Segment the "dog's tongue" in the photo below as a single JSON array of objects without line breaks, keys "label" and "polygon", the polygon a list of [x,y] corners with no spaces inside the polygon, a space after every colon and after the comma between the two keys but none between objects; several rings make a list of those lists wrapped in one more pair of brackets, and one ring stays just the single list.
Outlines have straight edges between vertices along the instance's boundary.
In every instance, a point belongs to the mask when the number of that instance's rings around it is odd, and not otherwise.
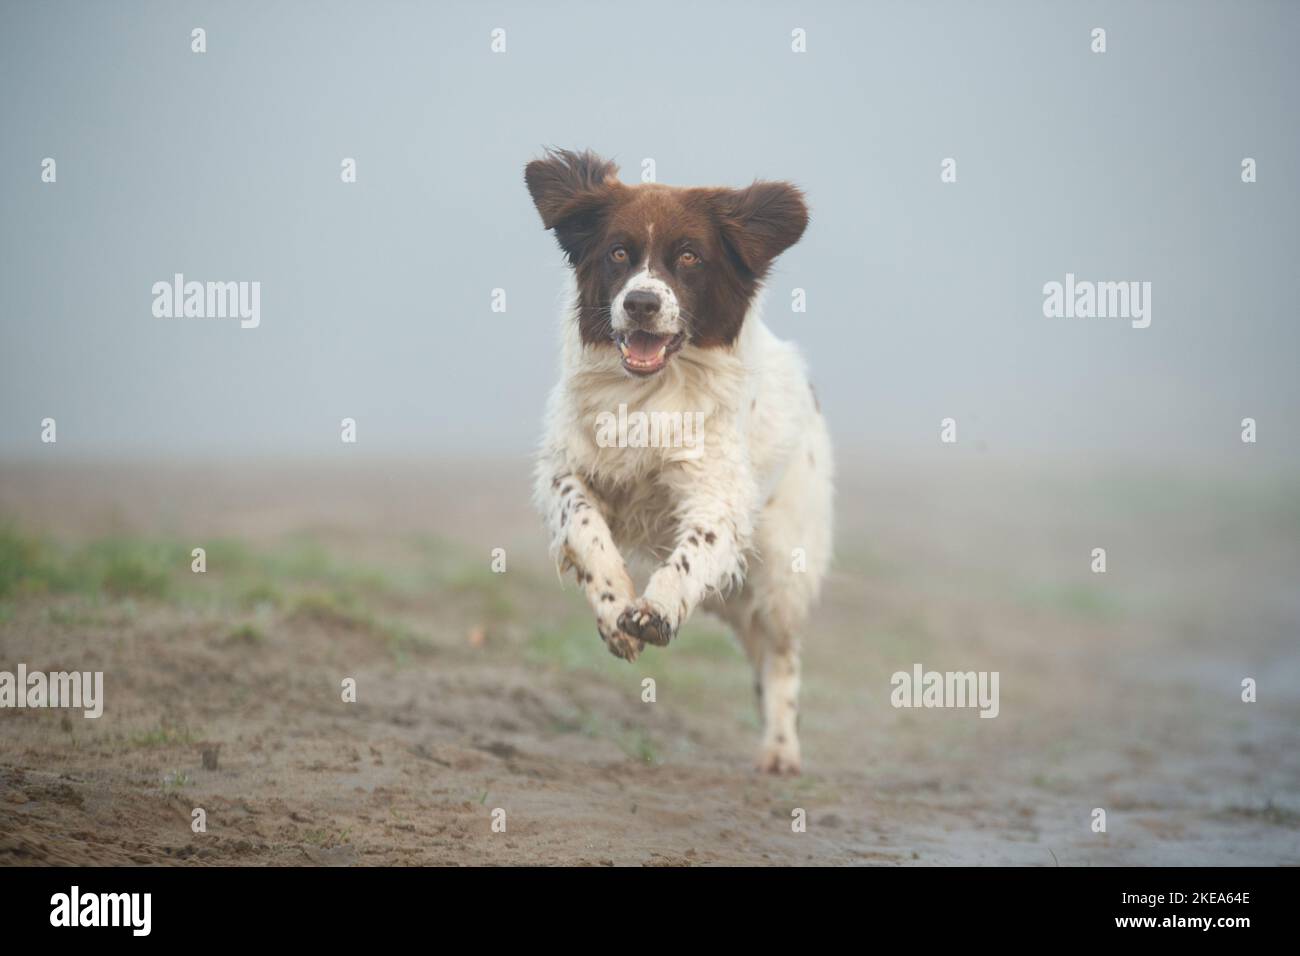
[{"label": "dog's tongue", "polygon": [[631,357],[642,362],[650,361],[656,358],[660,349],[666,344],[671,336],[665,335],[655,335],[641,331],[635,331],[627,340],[628,349]]}]

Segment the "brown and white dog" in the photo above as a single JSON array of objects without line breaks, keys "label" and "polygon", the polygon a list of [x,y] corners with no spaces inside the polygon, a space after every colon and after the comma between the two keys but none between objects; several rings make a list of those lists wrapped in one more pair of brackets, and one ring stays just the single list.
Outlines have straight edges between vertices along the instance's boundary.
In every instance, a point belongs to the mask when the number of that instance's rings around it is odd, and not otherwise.
[{"label": "brown and white dog", "polygon": [[[573,270],[572,298],[563,318],[562,377],[549,398],[545,438],[536,473],[536,501],[549,527],[556,561],[575,570],[610,652],[633,661],[647,644],[667,645],[698,605],[729,622],[754,667],[764,727],[758,767],[769,772],[799,772],[801,756],[797,733],[800,633],[828,566],[832,543],[832,457],[828,432],[796,347],[775,337],[759,317],[756,299],[773,260],[802,236],[809,218],[801,191],[786,182],[757,182],[744,189],[621,184],[615,165],[587,152],[553,151],[526,166],[525,181],[546,229],[552,229]],[[609,440],[601,425],[642,414],[641,420],[700,422],[693,448],[679,441]],[[623,556],[649,561],[653,571],[639,596]]]}]

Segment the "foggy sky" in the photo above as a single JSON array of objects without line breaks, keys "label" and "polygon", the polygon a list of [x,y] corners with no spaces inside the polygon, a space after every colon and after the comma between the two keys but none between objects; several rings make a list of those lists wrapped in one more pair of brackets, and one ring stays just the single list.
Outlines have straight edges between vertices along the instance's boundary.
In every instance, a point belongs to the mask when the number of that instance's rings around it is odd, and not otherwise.
[{"label": "foggy sky", "polygon": [[[41,459],[40,419],[58,420],[58,454],[179,456],[335,453],[343,416],[358,420],[358,449],[393,454],[526,453],[537,441],[543,398],[556,377],[561,258],[523,188],[522,167],[546,145],[593,149],[618,161],[628,182],[652,156],[660,183],[744,185],[755,178],[792,179],[808,193],[813,221],[803,240],[780,259],[766,290],[766,321],[803,348],[838,445],[863,450],[937,446],[941,418],[955,417],[960,441],[1009,453],[1236,455],[1242,417],[1258,419],[1261,454],[1293,457],[1300,403],[1296,290],[1300,6],[1280,3],[1006,4],[660,2],[653,4],[13,3],[0,6],[0,457]],[[151,286],[178,273],[199,281],[260,281],[261,326],[243,330],[235,320],[154,318]],[[1086,280],[1151,282],[1152,325],[1136,330],[1124,319],[1045,319],[1042,286],[1070,274]],[[340,183],[342,158],[357,159],[358,183]],[[1257,159],[1258,183],[1241,183],[1242,157]],[[1107,29],[1107,53],[1090,52],[1092,27]],[[207,29],[207,53],[189,51],[193,27]],[[40,182],[42,158],[57,160],[57,184]],[[939,182],[944,158],[957,159],[957,183]],[[489,51],[494,27],[506,29],[507,53]],[[806,289],[808,312],[791,313],[793,288]],[[790,51],[793,28],[807,30],[807,53]],[[506,289],[507,312],[490,311],[492,289]]]}]

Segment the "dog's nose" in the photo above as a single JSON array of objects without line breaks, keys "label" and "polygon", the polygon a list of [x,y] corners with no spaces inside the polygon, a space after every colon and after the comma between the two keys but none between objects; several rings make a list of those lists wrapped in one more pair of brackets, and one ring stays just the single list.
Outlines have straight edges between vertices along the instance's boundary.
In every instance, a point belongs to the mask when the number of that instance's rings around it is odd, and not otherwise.
[{"label": "dog's nose", "polygon": [[654,292],[643,290],[635,290],[627,293],[624,297],[623,308],[631,321],[638,322],[644,322],[655,316],[660,311],[661,303],[659,295]]}]

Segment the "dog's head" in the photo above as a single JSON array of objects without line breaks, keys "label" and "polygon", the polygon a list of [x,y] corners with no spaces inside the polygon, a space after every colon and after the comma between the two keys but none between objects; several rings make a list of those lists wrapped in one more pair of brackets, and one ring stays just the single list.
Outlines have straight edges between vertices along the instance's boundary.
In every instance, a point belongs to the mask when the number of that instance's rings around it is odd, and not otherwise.
[{"label": "dog's head", "polygon": [[615,165],[592,154],[555,150],[527,165],[524,178],[545,227],[553,230],[577,277],[579,331],[584,344],[618,347],[627,373],[648,377],[660,372],[683,346],[712,348],[730,345],[738,335],[752,299],[776,256],[800,239],[809,219],[801,191],[786,182],[757,182],[745,189],[672,187],[656,184],[626,185],[617,180]]}]

